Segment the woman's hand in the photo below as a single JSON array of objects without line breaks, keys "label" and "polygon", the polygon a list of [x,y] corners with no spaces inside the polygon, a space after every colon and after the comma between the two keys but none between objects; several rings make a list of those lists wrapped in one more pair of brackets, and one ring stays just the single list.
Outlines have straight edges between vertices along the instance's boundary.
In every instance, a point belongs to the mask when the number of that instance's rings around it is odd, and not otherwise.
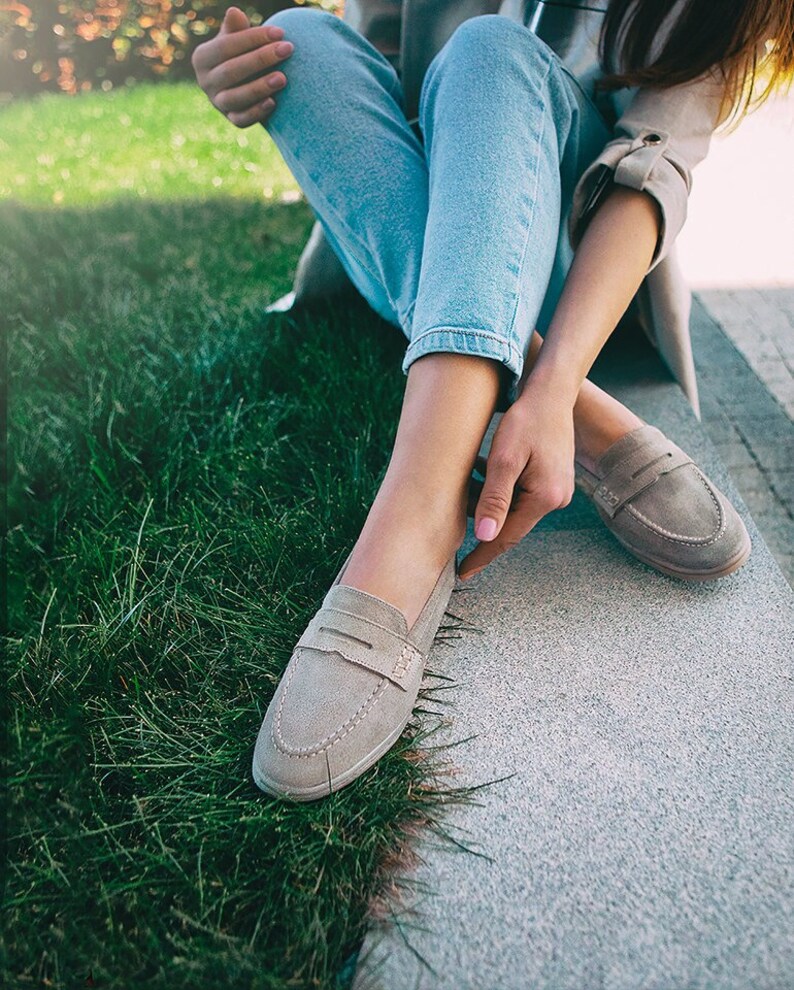
[{"label": "woman's hand", "polygon": [[532,388],[531,379],[520,396],[505,413],[494,435],[486,465],[485,478],[474,512],[476,538],[481,541],[459,566],[459,576],[463,579],[473,576],[503,552],[518,544],[545,514],[569,504],[574,490],[574,450],[573,407],[571,402],[542,387]]},{"label": "woman's hand", "polygon": [[291,54],[293,47],[289,42],[280,41],[284,34],[283,28],[265,26],[251,27],[248,17],[238,7],[228,7],[218,35],[194,49],[191,61],[198,83],[210,99],[211,103],[237,127],[245,128],[257,123],[265,123],[275,108],[274,95],[286,85],[286,78],[283,72],[267,73]]}]

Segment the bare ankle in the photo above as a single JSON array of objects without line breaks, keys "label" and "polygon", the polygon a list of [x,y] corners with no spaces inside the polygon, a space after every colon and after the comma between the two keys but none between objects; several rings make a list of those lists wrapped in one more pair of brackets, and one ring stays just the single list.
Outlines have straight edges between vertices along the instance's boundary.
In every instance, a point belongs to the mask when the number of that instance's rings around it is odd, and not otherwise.
[{"label": "bare ankle", "polygon": [[574,428],[577,459],[581,461],[586,468],[592,469],[595,463],[610,446],[627,433],[643,425],[643,421],[627,407],[592,383],[586,380],[581,389],[574,409]]}]

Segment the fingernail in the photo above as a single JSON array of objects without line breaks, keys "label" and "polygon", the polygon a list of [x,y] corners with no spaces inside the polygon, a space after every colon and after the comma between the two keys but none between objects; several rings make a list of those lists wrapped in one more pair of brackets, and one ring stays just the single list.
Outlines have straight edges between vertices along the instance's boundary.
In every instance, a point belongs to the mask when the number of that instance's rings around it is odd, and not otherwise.
[{"label": "fingernail", "polygon": [[276,51],[277,55],[281,56],[285,56],[292,52],[294,46],[289,41],[283,41],[276,45]]},{"label": "fingernail", "polygon": [[481,567],[473,570],[469,571],[464,574],[460,574],[458,575],[461,580],[466,581],[472,578],[478,574],[484,569]]},{"label": "fingernail", "polygon": [[478,540],[483,541],[489,541],[494,539],[497,533],[497,522],[493,519],[489,517],[485,517],[480,520],[475,529],[475,535]]},{"label": "fingernail", "polygon": [[262,104],[262,109],[266,111],[271,109],[271,108],[275,107],[275,101],[271,98],[267,98]]},{"label": "fingernail", "polygon": [[279,87],[283,86],[285,81],[283,76],[278,74],[272,74],[266,78],[266,82],[269,86],[274,87]]},{"label": "fingernail", "polygon": [[277,40],[284,37],[284,29],[279,27],[269,27],[269,35],[273,40]]}]

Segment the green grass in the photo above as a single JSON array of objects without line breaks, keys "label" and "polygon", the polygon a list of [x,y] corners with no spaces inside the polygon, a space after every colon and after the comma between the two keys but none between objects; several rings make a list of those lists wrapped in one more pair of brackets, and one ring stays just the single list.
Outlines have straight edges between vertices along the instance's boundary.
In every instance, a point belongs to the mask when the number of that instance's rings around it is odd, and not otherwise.
[{"label": "green grass", "polygon": [[66,100],[45,96],[11,105],[2,111],[0,135],[0,199],[14,197],[32,205],[93,206],[123,199],[168,201],[213,197],[236,197],[277,200],[284,191],[298,191],[292,175],[260,126],[239,131],[211,106],[198,86],[182,83],[168,87],[145,85]]},{"label": "green grass", "polygon": [[443,802],[462,797],[437,791],[417,725],[364,778],[323,802],[292,806],[261,795],[249,777],[254,736],[290,651],[357,535],[388,457],[404,382],[399,364],[405,340],[362,304],[328,305],[313,316],[263,315],[264,305],[286,291],[314,218],[264,131],[235,132],[192,86],[140,87],[107,95],[38,98],[0,113],[4,202],[0,203],[0,307],[10,329],[9,738],[10,869],[6,905],[3,981],[7,987],[79,987],[90,972],[99,988],[333,987],[360,940],[369,899],[384,896],[383,861],[400,855],[407,832],[438,821]]}]

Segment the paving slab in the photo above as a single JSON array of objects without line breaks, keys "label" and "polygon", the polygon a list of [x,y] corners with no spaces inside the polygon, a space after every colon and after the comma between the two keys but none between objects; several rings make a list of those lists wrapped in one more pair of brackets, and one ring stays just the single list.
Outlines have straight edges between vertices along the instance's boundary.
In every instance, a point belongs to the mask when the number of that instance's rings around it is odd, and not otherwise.
[{"label": "paving slab", "polygon": [[431,654],[429,669],[453,679],[454,687],[444,692],[444,723],[434,742],[460,743],[445,752],[456,786],[483,785],[474,804],[449,808],[442,820],[450,835],[470,852],[429,831],[415,845],[421,865],[404,876],[412,891],[386,922],[371,929],[360,954],[354,990],[699,990],[781,990],[794,985],[792,866],[792,645],[794,641],[794,594],[762,540],[713,445],[651,353],[617,339],[594,376],[693,455],[742,512],[755,545],[750,560],[739,573],[715,583],[691,586],[660,575],[629,556],[603,527],[587,499],[578,494],[569,508],[551,515],[519,546],[454,593],[450,608],[470,630]]},{"label": "paving slab", "polygon": [[700,292],[694,301],[691,323],[694,355],[698,375],[703,423],[760,529],[769,548],[783,570],[790,584],[794,585],[794,491],[791,478],[794,473],[794,425],[786,408],[772,392],[769,381],[759,378],[755,369],[703,303]]},{"label": "paving slab", "polygon": [[[790,420],[794,419],[794,287],[770,286],[758,288],[702,289],[698,292],[699,299],[744,357],[754,372],[784,409]],[[794,251],[791,251],[790,272],[794,272]]]}]

